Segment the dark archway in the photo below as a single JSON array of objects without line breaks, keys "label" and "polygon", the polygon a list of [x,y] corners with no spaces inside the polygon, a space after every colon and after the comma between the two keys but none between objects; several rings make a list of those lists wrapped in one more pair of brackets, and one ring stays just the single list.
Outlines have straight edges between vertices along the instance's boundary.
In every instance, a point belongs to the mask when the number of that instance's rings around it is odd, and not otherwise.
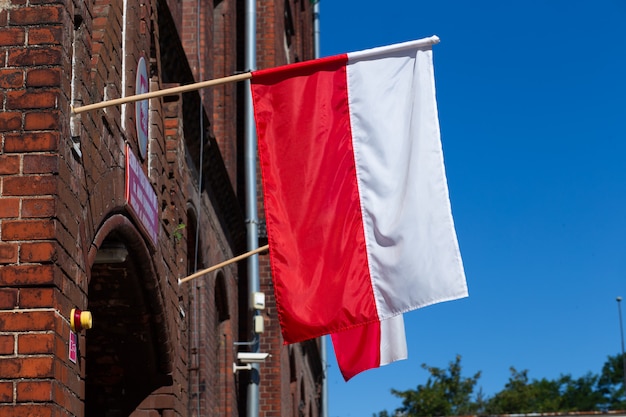
[{"label": "dark archway", "polygon": [[86,395],[85,415],[92,417],[127,417],[155,389],[172,383],[167,333],[162,298],[150,254],[140,234],[125,216],[115,215],[108,219],[101,228],[90,254],[91,272],[88,294],[88,307],[94,318],[94,327],[86,334]]}]

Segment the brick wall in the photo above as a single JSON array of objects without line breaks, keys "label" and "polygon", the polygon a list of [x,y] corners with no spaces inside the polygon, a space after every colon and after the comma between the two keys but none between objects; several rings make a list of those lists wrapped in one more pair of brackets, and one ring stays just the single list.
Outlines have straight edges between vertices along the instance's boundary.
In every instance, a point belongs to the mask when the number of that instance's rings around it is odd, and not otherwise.
[{"label": "brick wall", "polygon": [[[231,181],[231,185],[235,190],[238,184],[237,169],[238,134],[237,125],[237,92],[240,87],[236,84],[226,84],[210,89],[213,96],[213,131],[222,154]],[[221,1],[215,5],[213,13],[213,61],[212,68],[214,77],[218,78],[234,74],[243,69],[238,64],[237,38],[233,35],[237,27],[237,18],[236,1]]]},{"label": "brick wall", "polygon": [[60,107],[69,105],[63,90],[62,73],[70,69],[68,38],[64,36],[64,26],[72,23],[64,7],[54,4],[34,7],[9,6],[0,11],[0,49],[5,57],[0,73],[2,111],[0,119],[1,157],[0,182],[0,295],[0,374],[0,415],[14,413],[50,415],[54,412],[78,410],[80,405],[76,381],[77,371],[67,366],[60,357],[65,351],[65,341],[69,328],[58,308],[82,300],[78,291],[61,292],[64,271],[54,264],[60,253],[59,238],[64,219],[52,216],[60,202],[58,196],[63,187],[60,179],[61,167],[60,149],[63,128],[66,124],[60,115]]},{"label": "brick wall", "polygon": [[[139,0],[125,3],[121,0],[4,1],[0,16],[0,50],[5,58],[0,65],[0,348],[0,415],[165,417],[245,414],[245,372],[233,376],[232,367],[237,349],[234,343],[248,337],[246,287],[236,264],[181,285],[177,281],[194,270],[219,263],[242,251],[243,221],[238,192],[241,151],[240,86],[232,85],[195,93],[177,94],[150,100],[147,155],[143,159],[135,127],[135,105],[127,104],[73,115],[70,108],[134,94],[137,63],[142,56],[146,61],[151,91],[231,74],[241,69],[242,27],[241,1]],[[318,414],[315,357],[317,348],[305,345],[283,346],[274,309],[267,257],[261,257],[262,285],[269,301],[262,350],[271,352],[274,358],[262,366],[261,411],[264,416]],[[259,2],[259,68],[311,57],[311,11],[309,2],[289,0],[293,23],[297,28],[285,49],[284,1]],[[135,154],[156,198],[159,237],[153,242],[144,223],[126,201],[126,153]],[[78,361],[69,360],[71,308],[93,312],[94,329],[78,331]],[[122,261],[106,260],[103,254],[120,248],[128,254]]]}]

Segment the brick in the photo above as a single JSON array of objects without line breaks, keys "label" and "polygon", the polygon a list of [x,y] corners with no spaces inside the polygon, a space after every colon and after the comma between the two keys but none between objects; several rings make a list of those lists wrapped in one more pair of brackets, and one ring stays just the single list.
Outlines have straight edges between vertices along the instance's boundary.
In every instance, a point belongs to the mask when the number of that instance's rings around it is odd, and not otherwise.
[{"label": "brick", "polygon": [[20,262],[32,263],[35,262],[53,262],[56,258],[56,252],[54,244],[50,242],[30,242],[28,243],[22,243],[19,254]]},{"label": "brick", "polygon": [[8,310],[17,307],[18,303],[18,290],[10,288],[4,288],[0,290],[0,309]]},{"label": "brick", "polygon": [[13,355],[15,352],[15,337],[12,335],[0,335],[0,355]]},{"label": "brick", "polygon": [[3,221],[1,230],[2,236],[2,240],[6,241],[13,240],[42,240],[55,238],[55,228],[54,221],[50,219],[45,220],[7,220]]},{"label": "brick", "polygon": [[59,172],[58,167],[58,155],[50,155],[32,154],[30,155],[25,155],[23,159],[23,173],[26,174],[55,174]]},{"label": "brick", "polygon": [[33,28],[29,29],[28,36],[28,45],[34,45],[56,44],[58,45],[62,43],[62,27],[56,26],[50,27],[41,27]]},{"label": "brick", "polygon": [[62,65],[62,56],[60,48],[23,48],[21,49],[9,49],[7,62],[9,66],[25,66],[48,65]]},{"label": "brick", "polygon": [[24,130],[55,130],[59,128],[59,117],[58,112],[30,112],[25,114],[24,119]]},{"label": "brick", "polygon": [[108,16],[98,16],[93,19],[93,26],[95,30],[93,31],[103,31],[103,33],[108,22]]},{"label": "brick", "polygon": [[17,244],[9,243],[0,243],[0,264],[8,264],[17,262]]},{"label": "brick", "polygon": [[169,118],[165,119],[164,124],[165,129],[172,129],[176,132],[177,132],[179,123],[177,116],[176,118]]},{"label": "brick", "polygon": [[24,45],[25,41],[25,30],[22,28],[12,27],[10,28],[4,28],[0,29],[0,46],[11,46]]},{"label": "brick", "polygon": [[0,69],[0,88],[7,89],[15,89],[23,87],[24,81],[24,77],[23,70],[19,69]]},{"label": "brick", "polygon": [[17,266],[5,266],[0,269],[0,285],[10,286],[29,285],[50,285],[54,284],[54,280],[53,265],[19,265]]},{"label": "brick", "polygon": [[30,133],[26,132],[21,134],[5,134],[4,148],[4,152],[21,152],[54,151],[58,149],[59,141],[59,132],[48,132]]},{"label": "brick", "polygon": [[[14,218],[19,216],[19,212],[20,200],[19,198],[0,198],[0,218]],[[1,228],[0,231],[1,234]]]},{"label": "brick", "polygon": [[7,196],[24,196],[47,195],[52,195],[56,193],[57,185],[57,179],[55,176],[41,175],[30,175],[28,176],[8,177],[3,179],[3,193]]},{"label": "brick", "polygon": [[[53,386],[53,395],[54,401],[68,414],[64,414],[58,417],[68,417],[77,416],[79,417],[84,415],[85,405],[84,401],[78,398],[77,391],[73,391],[74,394],[68,389],[56,382]],[[85,388],[81,388],[78,392],[83,392]],[[84,399],[84,394],[80,396]]]},{"label": "brick", "polygon": [[57,68],[42,68],[40,69],[31,69],[27,71],[26,76],[26,87],[49,87],[60,86],[61,74],[61,70]]},{"label": "brick", "polygon": [[18,381],[16,391],[16,402],[44,402],[52,400],[52,381],[48,380],[42,381]]},{"label": "brick", "polygon": [[54,327],[54,319],[55,315],[54,311],[34,311],[22,312],[19,310],[15,310],[11,311],[0,311],[0,331],[4,332],[17,331],[37,331],[52,330]]},{"label": "brick", "polygon": [[5,403],[7,403],[12,402],[13,398],[13,383],[11,382],[7,381],[5,382],[0,382],[0,402]]},{"label": "brick", "polygon": [[6,109],[32,109],[55,108],[57,104],[57,94],[50,91],[37,91],[35,92],[31,91],[20,90],[16,91],[10,91],[6,93]]},{"label": "brick", "polygon": [[[9,175],[18,174],[20,169],[20,157],[16,155],[4,155],[0,154],[0,175]],[[3,116],[0,112],[0,118]]]},{"label": "brick", "polygon": [[0,114],[0,131],[15,131],[21,129],[22,125],[22,112],[5,112]]},{"label": "brick", "polygon": [[42,333],[36,334],[33,333],[29,334],[18,334],[17,351],[18,355],[54,354],[55,344],[55,333]]},{"label": "brick", "polygon": [[54,289],[50,287],[48,288],[21,288],[19,294],[19,308],[40,308],[53,307],[54,301]]},{"label": "brick", "polygon": [[[59,207],[59,217],[61,218],[64,216],[60,213],[63,211],[67,211],[66,215],[69,215],[72,219],[76,219],[76,213],[82,213],[83,207],[80,202],[77,195],[71,189],[70,191],[69,185],[61,181],[59,184],[59,189],[57,193],[57,207]],[[66,174],[68,169],[71,169],[67,165],[63,165],[60,167],[64,170],[59,172]],[[67,178],[64,174],[63,178]]]},{"label": "brick", "polygon": [[10,23],[15,26],[30,25],[38,25],[56,23],[63,23],[63,6],[39,6],[37,7],[28,7],[12,10],[10,14]]},{"label": "brick", "polygon": [[25,199],[22,201],[21,218],[48,218],[53,216],[55,212],[55,200],[52,198],[36,198],[32,199]]},{"label": "brick", "polygon": [[9,405],[0,405],[0,415],[4,417],[53,417],[53,409],[46,404],[11,404]]},{"label": "brick", "polygon": [[39,357],[33,357],[31,358],[17,358],[15,362],[20,366],[18,374],[22,377],[29,378],[49,378],[54,376],[53,368],[54,359],[53,358]]}]

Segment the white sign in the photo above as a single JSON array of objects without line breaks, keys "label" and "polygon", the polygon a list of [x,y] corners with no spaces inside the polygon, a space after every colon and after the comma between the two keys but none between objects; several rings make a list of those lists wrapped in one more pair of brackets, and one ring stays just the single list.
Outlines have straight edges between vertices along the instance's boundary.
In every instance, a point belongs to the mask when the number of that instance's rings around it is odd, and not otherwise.
[{"label": "white sign", "polygon": [[[148,117],[149,107],[149,103],[147,99],[135,102],[135,118],[138,141],[141,158],[145,159],[147,152],[148,131],[149,123]],[[145,60],[142,56],[137,64],[136,79],[136,94],[143,94],[149,92],[148,75]]]}]

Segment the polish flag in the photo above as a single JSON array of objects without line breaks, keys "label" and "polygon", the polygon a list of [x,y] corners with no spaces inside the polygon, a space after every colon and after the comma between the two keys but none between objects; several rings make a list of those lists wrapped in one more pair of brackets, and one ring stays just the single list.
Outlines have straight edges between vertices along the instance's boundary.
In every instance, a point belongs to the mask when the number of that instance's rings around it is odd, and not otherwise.
[{"label": "polish flag", "polygon": [[366,325],[375,324],[414,309],[467,296],[467,287],[452,217],[445,174],[436,103],[431,46],[439,40],[434,37],[421,40],[253,72],[251,81],[271,264],[278,315],[285,343],[293,343]]},{"label": "polish flag", "polygon": [[338,366],[345,381],[366,370],[379,367],[397,361],[406,359],[408,356],[404,324],[403,315],[400,314],[391,318],[356,327],[337,333],[333,333],[331,337]]}]

